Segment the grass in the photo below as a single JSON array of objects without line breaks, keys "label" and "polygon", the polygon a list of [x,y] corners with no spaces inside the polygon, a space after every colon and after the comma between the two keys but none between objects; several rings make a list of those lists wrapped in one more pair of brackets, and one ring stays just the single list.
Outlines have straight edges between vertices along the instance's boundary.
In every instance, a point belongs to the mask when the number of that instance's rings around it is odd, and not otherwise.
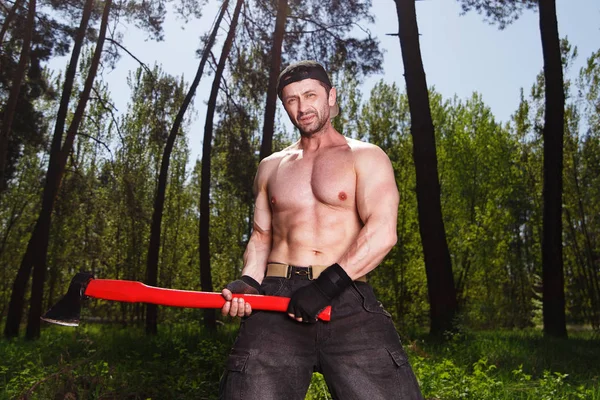
[{"label": "grass", "polygon": [[191,398],[214,399],[225,358],[235,336],[235,330],[230,328],[214,336],[190,325],[163,329],[159,335],[147,338],[142,329],[130,328],[125,329],[105,326],[90,326],[74,329],[59,327],[48,327],[39,341],[29,342],[22,340],[0,342],[0,360],[6,361],[6,366],[0,366],[0,384],[6,389],[0,399],[24,398],[39,399],[184,399]]},{"label": "grass", "polygon": [[427,398],[440,399],[529,399],[533,400],[568,399],[585,399],[596,400],[600,399],[600,340],[589,333],[572,333],[570,339],[559,339],[545,338],[539,330],[526,330],[522,331],[500,331],[459,334],[444,343],[428,341],[424,336],[411,342],[407,346],[413,355],[411,359],[415,372],[419,378],[423,392]]},{"label": "grass", "polygon": [[[0,340],[0,399],[216,399],[219,380],[227,354],[235,337],[235,325],[225,325],[215,334],[210,334],[193,325],[163,326],[158,336],[146,337],[141,329],[89,324],[81,328],[47,327],[39,341],[31,342],[20,339],[10,341]],[[456,335],[444,343],[429,341],[425,334],[404,342],[426,399],[536,399],[581,399],[600,400],[600,339],[585,333],[574,334],[567,340],[546,339],[539,331],[515,331],[476,332]],[[306,398],[312,400],[331,399],[321,375],[315,374]]]}]

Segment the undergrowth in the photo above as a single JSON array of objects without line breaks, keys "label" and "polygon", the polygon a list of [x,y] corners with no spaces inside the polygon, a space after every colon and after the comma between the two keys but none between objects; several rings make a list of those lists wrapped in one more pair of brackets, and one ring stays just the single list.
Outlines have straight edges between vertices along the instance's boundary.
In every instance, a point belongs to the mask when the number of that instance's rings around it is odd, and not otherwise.
[{"label": "undergrowth", "polygon": [[[40,340],[30,342],[22,339],[0,340],[0,399],[216,399],[219,381],[227,354],[235,338],[236,327],[231,324],[221,327],[217,333],[209,333],[196,326],[186,325],[163,327],[158,335],[147,337],[141,328],[87,325],[79,328],[49,327],[44,330]],[[444,342],[431,341],[425,336],[410,340],[406,339],[404,343],[426,399],[467,399],[480,400],[489,399],[542,400],[579,399],[600,400],[599,376],[600,340],[585,334],[574,335],[568,340],[546,339],[537,331],[506,332],[498,331],[455,335]],[[331,399],[323,377],[315,373],[306,399],[315,400]]]}]

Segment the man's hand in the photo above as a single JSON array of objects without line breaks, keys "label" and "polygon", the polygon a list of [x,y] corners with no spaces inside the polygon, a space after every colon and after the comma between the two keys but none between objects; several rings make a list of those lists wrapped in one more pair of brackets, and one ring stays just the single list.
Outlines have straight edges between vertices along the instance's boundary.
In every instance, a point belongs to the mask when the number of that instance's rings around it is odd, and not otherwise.
[{"label": "man's hand", "polygon": [[299,322],[316,323],[316,315],[330,303],[331,299],[321,291],[314,280],[311,284],[296,290],[292,295],[287,311],[289,316],[295,319]]},{"label": "man's hand", "polygon": [[339,264],[336,263],[329,267],[315,280],[310,284],[297,290],[292,294],[287,311],[289,316],[300,322],[312,323],[316,322],[318,313],[323,309],[348,286],[352,283],[351,279]]},{"label": "man's hand", "polygon": [[222,294],[226,301],[221,310],[223,316],[240,317],[249,316],[252,311],[250,304],[245,302],[244,299],[240,298],[233,299],[233,294],[260,294],[260,284],[250,276],[244,275],[241,278],[230,283],[222,290]]}]

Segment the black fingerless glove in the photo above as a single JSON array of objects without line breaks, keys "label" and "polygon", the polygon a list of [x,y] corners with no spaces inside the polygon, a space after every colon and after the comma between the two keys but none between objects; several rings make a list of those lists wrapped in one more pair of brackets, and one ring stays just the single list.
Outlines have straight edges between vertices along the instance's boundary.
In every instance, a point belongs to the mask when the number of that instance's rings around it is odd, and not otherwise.
[{"label": "black fingerless glove", "polygon": [[296,318],[301,317],[304,322],[316,322],[317,314],[332,302],[332,300],[340,294],[347,287],[352,283],[351,279],[337,262],[324,270],[319,277],[310,284],[295,291],[292,295],[289,304],[287,312],[293,314]]},{"label": "black fingerless glove", "polygon": [[243,275],[240,279],[234,281],[228,284],[225,288],[229,290],[233,293],[240,294],[260,294],[260,284],[256,280],[251,277],[247,275]]}]

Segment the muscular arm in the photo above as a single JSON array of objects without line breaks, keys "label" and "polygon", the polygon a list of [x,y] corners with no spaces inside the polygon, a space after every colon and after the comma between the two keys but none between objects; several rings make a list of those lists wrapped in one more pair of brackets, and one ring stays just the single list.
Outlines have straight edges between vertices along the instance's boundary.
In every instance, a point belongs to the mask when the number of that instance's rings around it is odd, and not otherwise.
[{"label": "muscular arm", "polygon": [[[247,275],[251,277],[259,283],[261,283],[265,273],[267,262],[272,246],[271,212],[266,185],[267,179],[266,165],[265,159],[260,165],[254,181],[255,207],[253,226],[253,230],[244,254],[244,266],[242,270],[242,275]],[[239,316],[249,316],[252,311],[250,304],[245,303],[243,299],[235,299],[232,302],[232,292],[226,288],[222,292],[226,302],[222,309],[222,315]]]},{"label": "muscular arm", "polygon": [[270,204],[267,191],[268,167],[267,162],[265,159],[259,166],[254,182],[255,204],[253,231],[244,254],[244,266],[242,271],[242,275],[248,275],[255,279],[257,282],[261,283],[265,273],[267,262],[272,246],[272,227],[271,229],[272,218]]},{"label": "muscular arm", "polygon": [[399,197],[390,160],[382,150],[373,145],[362,145],[354,150],[354,167],[356,174],[356,207],[363,225],[354,241],[336,263],[327,268],[319,277],[310,284],[297,289],[292,295],[288,308],[288,315],[300,322],[315,322],[318,313],[356,279],[375,268],[395,244],[397,239],[396,226]]},{"label": "muscular arm", "polygon": [[253,231],[244,254],[244,266],[241,274],[250,276],[261,284],[264,276],[269,255],[271,250],[272,244],[271,213],[266,188],[258,188],[255,205]]},{"label": "muscular arm", "polygon": [[399,196],[391,163],[386,154],[377,147],[368,147],[357,151],[355,159],[355,168],[357,176],[356,202],[360,217],[364,224],[355,241],[341,258],[338,263],[353,280],[364,275],[376,267],[396,243],[398,235],[396,231]]}]

